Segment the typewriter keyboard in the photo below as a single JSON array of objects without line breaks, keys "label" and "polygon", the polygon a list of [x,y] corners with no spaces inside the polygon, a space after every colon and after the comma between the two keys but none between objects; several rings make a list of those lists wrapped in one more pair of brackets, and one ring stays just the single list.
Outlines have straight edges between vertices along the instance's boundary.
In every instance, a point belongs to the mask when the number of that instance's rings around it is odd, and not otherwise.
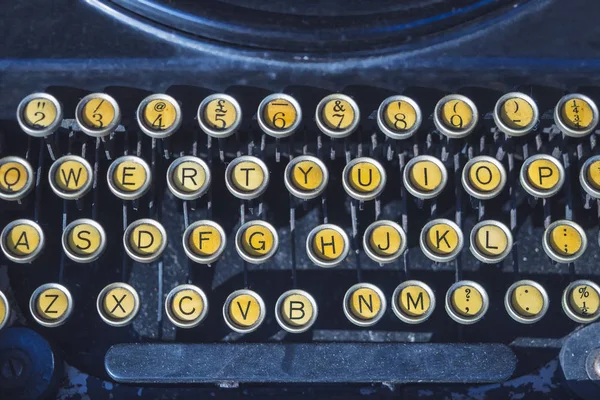
[{"label": "typewriter keyboard", "polygon": [[[468,87],[451,94],[428,88],[409,88],[400,95],[369,87],[349,87],[336,94],[301,86],[288,87],[279,94],[237,85],[220,94],[185,86],[174,86],[163,95],[130,88],[108,87],[101,94],[57,86],[27,96],[15,107],[16,119],[3,123],[0,138],[0,245],[10,284],[0,292],[0,331],[27,325],[61,348],[67,361],[89,373],[126,383],[271,382],[437,381],[454,375],[454,382],[504,381],[517,369],[531,370],[527,355],[534,351],[522,339],[558,341],[580,326],[600,318],[598,226],[600,219],[600,151],[596,135],[599,91],[585,87],[570,94],[547,88],[522,86],[506,93]],[[445,346],[437,372],[422,365],[434,363],[426,345]],[[495,367],[484,361],[495,354]]]}]

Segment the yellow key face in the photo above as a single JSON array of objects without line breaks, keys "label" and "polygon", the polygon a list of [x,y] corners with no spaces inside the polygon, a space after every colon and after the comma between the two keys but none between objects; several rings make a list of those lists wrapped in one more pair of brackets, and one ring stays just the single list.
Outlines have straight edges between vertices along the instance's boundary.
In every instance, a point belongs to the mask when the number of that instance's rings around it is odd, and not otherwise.
[{"label": "yellow key face", "polygon": [[0,165],[0,191],[7,193],[13,193],[18,192],[26,188],[29,177],[27,170],[24,165],[18,162],[11,161]]},{"label": "yellow key face", "polygon": [[560,114],[563,122],[569,127],[576,130],[580,129],[582,130],[587,128],[591,125],[594,116],[593,111],[589,103],[584,100],[579,98],[575,98],[570,100],[563,105],[560,111]]},{"label": "yellow key face", "polygon": [[174,296],[170,306],[172,312],[177,319],[188,322],[196,320],[202,313],[205,306],[202,298],[195,290],[185,289],[180,291]]},{"label": "yellow key face", "polygon": [[169,101],[162,99],[156,99],[149,102],[145,107],[143,111],[143,123],[149,128],[155,131],[160,131],[168,129],[172,127],[177,119],[177,111],[173,105]]},{"label": "yellow key face", "polygon": [[300,327],[305,325],[310,322],[313,316],[313,308],[311,303],[307,297],[299,294],[292,294],[285,298],[281,306],[281,314],[285,322],[291,326],[296,327]]},{"label": "yellow key face", "polygon": [[468,176],[470,184],[475,190],[482,192],[490,192],[498,188],[501,183],[502,176],[500,171],[497,166],[490,162],[486,161],[480,161],[475,163],[470,167]]},{"label": "yellow key face", "polygon": [[582,243],[582,238],[578,231],[570,225],[559,225],[554,228],[550,234],[550,243],[553,250],[562,255],[574,255],[581,249]]},{"label": "yellow key face", "polygon": [[323,172],[319,165],[311,161],[301,161],[292,168],[291,176],[293,185],[299,190],[310,191],[319,188],[323,182],[324,177]]},{"label": "yellow key face", "polygon": [[99,231],[93,225],[82,223],[70,230],[68,234],[68,247],[73,253],[84,256],[91,255],[98,251],[102,244],[102,237]]},{"label": "yellow key face", "polygon": [[476,288],[466,285],[458,288],[451,294],[451,303],[454,310],[459,314],[466,317],[476,316],[483,308],[483,298],[480,292]]},{"label": "yellow key face", "polygon": [[364,320],[368,320],[377,316],[381,310],[382,304],[380,297],[375,291],[369,288],[359,288],[352,293],[349,300],[349,308],[352,314],[357,318]]},{"label": "yellow key face", "polygon": [[600,307],[600,295],[593,287],[584,285],[578,285],[571,291],[568,298],[571,309],[580,316],[585,317],[589,317],[595,315],[598,311]]},{"label": "yellow key face", "polygon": [[4,324],[6,319],[8,316],[7,309],[8,311],[7,305],[4,301],[2,297],[0,297],[0,326]]},{"label": "yellow key face", "polygon": [[443,123],[447,128],[456,130],[465,128],[469,126],[473,119],[473,111],[467,103],[461,100],[450,100],[443,105],[441,112],[441,118]]},{"label": "yellow key face", "polygon": [[177,165],[173,173],[173,181],[175,185],[180,191],[189,193],[201,190],[206,182],[206,172],[200,164],[190,161],[186,161]]},{"label": "yellow key face", "polygon": [[560,182],[560,171],[553,162],[543,159],[539,159],[530,163],[527,169],[527,176],[529,183],[538,189],[549,190],[555,187]]},{"label": "yellow key face", "polygon": [[434,252],[441,255],[446,255],[451,253],[456,250],[457,246],[459,245],[458,234],[452,226],[443,223],[441,224],[436,224],[429,229],[426,235],[426,243],[429,249]]},{"label": "yellow key face", "polygon": [[508,237],[502,229],[494,225],[485,225],[478,229],[475,238],[475,243],[480,252],[488,256],[497,256],[502,254],[507,249],[508,243]]},{"label": "yellow key face", "polygon": [[413,106],[407,102],[403,101],[396,101],[388,104],[385,109],[384,118],[385,123],[389,129],[399,132],[407,131],[411,129],[415,126],[417,119],[417,113]]},{"label": "yellow key face", "polygon": [[363,193],[368,193],[378,189],[382,182],[382,178],[380,173],[376,166],[367,162],[362,162],[355,164],[350,170],[349,177],[349,182],[353,189]]},{"label": "yellow key face", "polygon": [[419,317],[427,313],[431,305],[431,299],[427,291],[421,287],[416,285],[411,285],[402,289],[397,300],[399,308],[403,314],[412,317]]},{"label": "yellow key face", "polygon": [[196,254],[200,256],[211,256],[217,252],[222,244],[222,240],[220,232],[215,227],[208,225],[202,225],[195,228],[190,235],[188,240],[189,248]]},{"label": "yellow key face", "polygon": [[124,319],[130,316],[134,311],[136,307],[136,301],[134,295],[128,290],[122,287],[116,287],[107,292],[103,300],[103,309],[108,317],[115,320]]},{"label": "yellow key face", "polygon": [[259,320],[262,312],[261,307],[257,299],[250,295],[246,294],[241,294],[234,298],[229,305],[228,313],[231,320],[235,325],[246,328],[254,326]]},{"label": "yellow key face", "polygon": [[88,174],[86,167],[80,162],[73,160],[67,160],[69,161],[62,162],[58,168],[54,177],[54,180],[57,186],[62,190],[66,192],[73,192],[79,190],[84,187],[91,177]]},{"label": "yellow key face", "polygon": [[54,123],[57,117],[57,109],[53,102],[43,98],[36,98],[28,102],[24,110],[23,119],[28,126],[35,129],[38,128],[44,128],[49,126]]},{"label": "yellow key face", "polygon": [[40,236],[37,230],[32,226],[25,224],[21,224],[13,227],[8,234],[6,238],[6,243],[7,250],[17,257],[22,256],[26,256],[36,251],[40,245]]},{"label": "yellow key face", "polygon": [[142,256],[149,256],[156,253],[160,248],[164,239],[159,229],[153,225],[144,223],[137,226],[130,233],[128,240],[130,247],[134,252]]},{"label": "yellow key face", "polygon": [[529,285],[523,285],[516,288],[512,293],[511,300],[514,310],[520,315],[524,317],[533,317],[539,314],[542,310],[544,306],[544,299],[541,292],[536,287]]},{"label": "yellow key face", "polygon": [[216,130],[225,130],[231,128],[235,123],[238,118],[238,115],[236,109],[232,103],[225,99],[216,98],[208,103],[204,110],[204,118],[206,123]]},{"label": "yellow key face", "polygon": [[47,320],[54,320],[59,319],[65,315],[69,306],[69,301],[65,293],[58,289],[50,288],[40,293],[36,300],[36,308],[38,315]]},{"label": "yellow key face", "polygon": [[250,161],[244,161],[239,163],[233,168],[232,177],[233,184],[240,190],[250,192],[256,190],[263,184],[265,177],[260,165]]},{"label": "yellow key face", "polygon": [[297,116],[297,111],[293,104],[285,99],[274,99],[269,101],[264,108],[263,114],[263,118],[266,125],[275,130],[282,130],[291,127],[296,122]]},{"label": "yellow key face", "polygon": [[246,253],[252,256],[256,256],[257,257],[266,255],[273,249],[274,243],[274,237],[271,231],[266,227],[259,225],[252,225],[247,228],[242,235],[242,246]]},{"label": "yellow key face", "polygon": [[316,233],[313,240],[312,247],[317,257],[324,260],[329,261],[337,259],[344,251],[346,244],[342,235],[334,229],[324,229]]},{"label": "yellow key face", "polygon": [[107,100],[100,98],[93,98],[84,105],[82,111],[82,121],[88,128],[95,129],[99,129],[111,124],[115,117],[115,110],[112,104]]},{"label": "yellow key face", "polygon": [[391,226],[386,225],[382,225],[375,228],[371,233],[369,239],[369,244],[372,250],[377,254],[383,256],[391,256],[395,254],[400,250],[402,243],[402,238],[397,230]]},{"label": "yellow key face", "polygon": [[[596,189],[600,189],[600,161],[596,161],[592,163],[591,163],[588,170],[587,171],[587,179],[590,184]],[[0,170],[1,172],[1,167]]]},{"label": "yellow key face", "polygon": [[441,169],[434,163],[430,161],[419,161],[413,165],[410,171],[409,176],[411,183],[419,190],[425,192],[430,192],[438,188],[442,183],[443,177]]},{"label": "yellow key face", "polygon": [[503,123],[510,128],[515,129],[522,129],[527,127],[534,123],[534,112],[533,108],[529,102],[523,99],[516,97],[509,99],[502,104],[500,112],[500,116]]},{"label": "yellow key face", "polygon": [[353,122],[355,118],[355,113],[354,109],[348,101],[339,99],[332,99],[322,108],[322,120],[329,129],[336,130],[343,130],[349,127]]},{"label": "yellow key face", "polygon": [[127,160],[120,163],[115,169],[113,175],[113,180],[117,188],[125,192],[133,192],[141,189],[145,184],[148,178],[146,172],[146,171],[142,165],[136,162],[129,160]]}]

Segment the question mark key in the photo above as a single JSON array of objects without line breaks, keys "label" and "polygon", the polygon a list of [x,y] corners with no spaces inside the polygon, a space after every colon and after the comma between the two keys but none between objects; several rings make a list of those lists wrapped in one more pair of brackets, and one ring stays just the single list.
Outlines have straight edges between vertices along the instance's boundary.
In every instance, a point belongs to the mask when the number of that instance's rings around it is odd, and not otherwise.
[{"label": "question mark key", "polygon": [[489,299],[487,293],[483,287],[477,283],[472,281],[460,281],[451,286],[446,295],[446,310],[451,318],[457,322],[463,324],[472,324],[480,320],[485,314],[489,306]]}]

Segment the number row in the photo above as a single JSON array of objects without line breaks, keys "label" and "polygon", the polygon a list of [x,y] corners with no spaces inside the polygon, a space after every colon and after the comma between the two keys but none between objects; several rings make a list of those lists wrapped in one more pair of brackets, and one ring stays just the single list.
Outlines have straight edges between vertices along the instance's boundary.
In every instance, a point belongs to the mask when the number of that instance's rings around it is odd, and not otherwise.
[{"label": "number row", "polygon": [[[181,126],[182,116],[180,105],[173,97],[165,94],[154,94],[142,100],[135,112],[140,131],[154,138],[165,138],[176,132]],[[80,100],[75,111],[75,120],[80,130],[93,137],[102,137],[113,133],[121,122],[121,115],[117,100],[104,93],[93,93]],[[301,126],[302,110],[299,103],[289,94],[277,93],[268,96],[261,102],[255,115],[261,130],[268,135],[279,138],[290,136]],[[46,93],[35,93],[26,97],[18,106],[17,119],[23,131],[32,136],[43,137],[50,135],[62,126],[62,106],[55,97]],[[399,95],[389,97],[382,102],[376,113],[378,128],[391,139],[405,139],[412,136],[420,127],[423,119],[420,107],[414,100],[406,96]],[[242,120],[242,108],[232,96],[225,94],[214,94],[202,100],[196,115],[199,126],[208,135],[218,138],[224,138],[233,134],[240,128]],[[356,102],[349,96],[342,94],[332,94],[322,99],[316,107],[315,120],[320,131],[333,138],[342,138],[351,135],[358,127],[360,120],[360,111]],[[452,94],[444,97],[437,103],[433,115],[435,126],[439,132],[451,138],[462,138],[473,132],[479,122],[479,113],[474,102],[464,95]],[[519,92],[512,92],[501,97],[496,104],[493,114],[495,123],[501,131],[510,136],[524,136],[537,126],[539,115],[537,105],[531,97]],[[554,110],[554,122],[564,134],[573,137],[582,137],[592,132],[598,123],[598,109],[593,100],[582,94],[569,94],[560,99]]]},{"label": "number row", "polygon": [[[478,283],[466,280],[457,282],[448,289],[445,296],[445,309],[451,319],[458,323],[466,325],[474,324],[484,317],[489,307],[489,300],[486,290]],[[507,313],[516,321],[525,324],[532,324],[543,318],[549,308],[549,298],[543,286],[532,280],[521,280],[510,286],[505,295],[504,302]],[[434,291],[422,281],[410,280],[401,283],[395,290],[391,299],[393,312],[402,321],[409,324],[423,323],[432,315],[437,305]],[[176,327],[189,329],[197,326],[206,318],[209,308],[207,296],[199,287],[189,284],[183,284],[172,289],[166,297],[164,305],[166,315]],[[343,312],[350,322],[361,327],[374,326],[386,313],[387,301],[381,289],[371,283],[359,283],[349,288],[342,302]],[[52,283],[43,285],[34,291],[30,299],[30,311],[36,322],[45,327],[55,327],[63,325],[73,312],[74,302],[69,290],[63,285]],[[111,326],[120,327],[130,324],[136,316],[140,308],[140,298],[136,290],[129,284],[118,282],[107,285],[97,296],[97,310],[102,320]],[[242,289],[229,294],[223,306],[223,317],[228,327],[237,333],[248,333],[257,330],[263,322],[267,311],[264,301],[259,294],[252,290]],[[318,316],[318,306],[313,296],[305,290],[288,290],[280,296],[275,305],[275,317],[281,328],[290,333],[301,333],[311,328]],[[579,280],[569,284],[562,294],[563,309],[569,318],[579,323],[590,323],[600,318],[600,289],[593,281]],[[0,291],[0,329],[6,325],[10,315],[10,305]]]}]

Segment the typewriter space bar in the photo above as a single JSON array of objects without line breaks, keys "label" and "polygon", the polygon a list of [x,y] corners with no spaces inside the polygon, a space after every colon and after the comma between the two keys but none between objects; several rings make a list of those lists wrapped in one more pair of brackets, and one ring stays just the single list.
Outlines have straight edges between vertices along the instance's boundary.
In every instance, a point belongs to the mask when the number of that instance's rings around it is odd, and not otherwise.
[{"label": "typewriter space bar", "polygon": [[516,357],[510,348],[501,344],[373,344],[335,343],[299,344],[295,343],[233,344],[119,344],[110,348],[105,357],[105,369],[116,382],[143,384],[186,384],[227,382],[286,383],[336,383],[391,382],[396,383],[429,382],[439,383],[498,382],[508,379],[514,371],[516,364]]}]

